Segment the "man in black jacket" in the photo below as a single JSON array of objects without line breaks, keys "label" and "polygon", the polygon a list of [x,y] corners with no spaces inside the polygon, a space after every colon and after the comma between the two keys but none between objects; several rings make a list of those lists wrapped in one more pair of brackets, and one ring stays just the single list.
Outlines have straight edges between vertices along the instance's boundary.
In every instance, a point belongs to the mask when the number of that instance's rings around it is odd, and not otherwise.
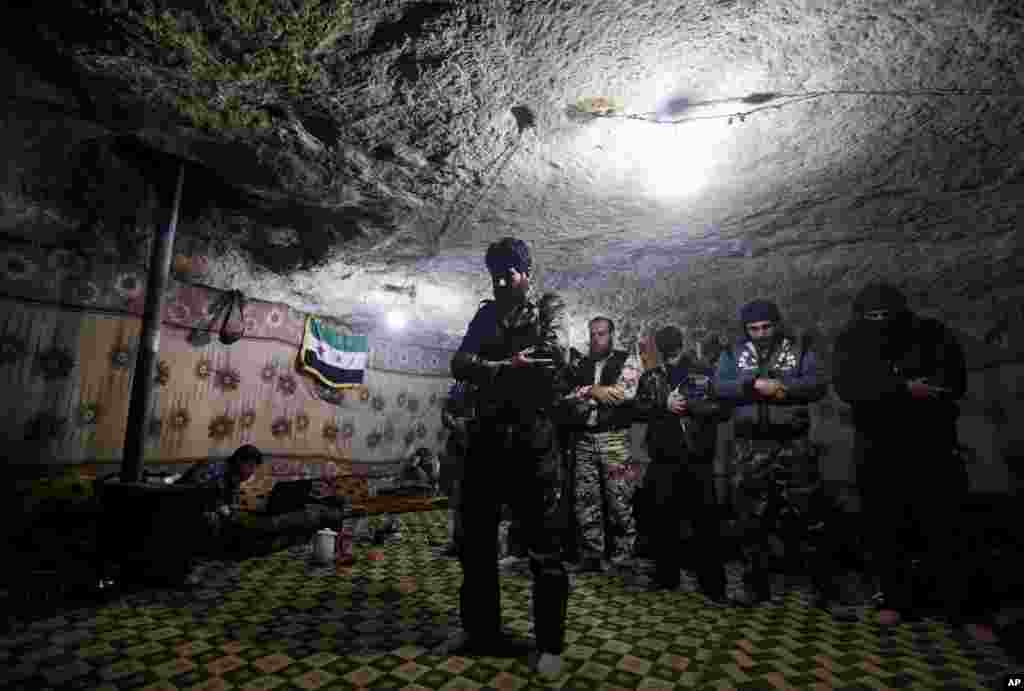
[{"label": "man in black jacket", "polygon": [[[614,349],[614,322],[608,317],[596,317],[589,322],[590,340],[589,355],[579,363],[576,373],[574,396],[581,410],[574,440],[574,508],[580,542],[581,571],[606,571],[608,558],[613,563],[623,563],[631,557],[637,529],[632,513],[630,434],[632,422],[632,404],[640,375],[638,363],[627,363],[628,353]],[[606,526],[612,531],[606,536]]]},{"label": "man in black jacket", "polygon": [[661,364],[642,375],[635,401],[636,419],[647,422],[647,446],[651,461],[645,480],[653,490],[653,503],[657,511],[658,526],[653,537],[656,566],[654,587],[673,589],[679,586],[681,565],[680,524],[685,515],[693,520],[692,552],[701,589],[713,601],[724,603],[726,595],[726,577],[713,475],[718,423],[726,419],[726,414],[714,397],[710,371],[695,364],[684,354],[682,333],[677,327],[668,326],[658,331],[654,337]]},{"label": "man in black jacket", "polygon": [[469,451],[463,478],[463,538],[460,555],[463,572],[460,607],[464,635],[452,647],[461,653],[490,655],[516,653],[516,645],[501,629],[499,581],[497,567],[497,531],[502,503],[509,503],[522,522],[533,576],[533,611],[537,650],[536,670],[547,678],[560,675],[570,581],[561,554],[566,523],[564,471],[555,423],[556,409],[571,390],[564,303],[558,295],[546,294],[535,300],[530,291],[531,258],[526,243],[510,237],[490,244],[485,259],[496,299],[484,302],[473,319],[451,366],[454,379],[471,382],[476,388],[477,420],[471,425]]},{"label": "man in black jacket", "polygon": [[[950,619],[962,624],[975,619],[980,612],[969,607],[966,569],[969,565],[961,529],[961,509],[967,489],[966,469],[956,452],[958,407],[956,401],[965,394],[967,380],[964,352],[951,331],[938,321],[913,315],[902,292],[885,282],[866,285],[853,302],[853,319],[836,340],[832,380],[838,396],[852,406],[858,481],[869,537],[869,547],[884,596],[879,622],[888,626],[919,615],[923,593],[913,593],[912,559],[923,547],[926,567],[938,581],[937,595]],[[969,629],[977,638],[992,639],[991,629],[971,623]]]}]

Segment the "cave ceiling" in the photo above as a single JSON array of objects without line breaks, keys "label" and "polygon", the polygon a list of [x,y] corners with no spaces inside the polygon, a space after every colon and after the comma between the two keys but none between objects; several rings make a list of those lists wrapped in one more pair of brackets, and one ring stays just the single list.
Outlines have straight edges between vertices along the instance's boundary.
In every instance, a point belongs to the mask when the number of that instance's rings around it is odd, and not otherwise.
[{"label": "cave ceiling", "polygon": [[886,277],[904,286],[914,302],[971,330],[1022,294],[1020,225],[1024,200],[1024,11],[1016,0],[855,0],[839,3],[786,0],[644,1],[477,0],[466,2],[267,0],[116,2],[76,3],[65,13],[22,9],[37,44],[13,55],[55,88],[32,97],[134,146],[190,162],[184,196],[215,196],[220,244],[210,254],[215,282],[304,308],[342,314],[383,286],[419,282],[418,307],[424,315],[462,325],[488,289],[481,261],[487,243],[508,234],[532,245],[540,284],[566,292],[580,314],[602,310],[620,317],[722,319],[753,293],[776,297],[811,320],[831,322],[847,314],[849,297],[869,277]]}]

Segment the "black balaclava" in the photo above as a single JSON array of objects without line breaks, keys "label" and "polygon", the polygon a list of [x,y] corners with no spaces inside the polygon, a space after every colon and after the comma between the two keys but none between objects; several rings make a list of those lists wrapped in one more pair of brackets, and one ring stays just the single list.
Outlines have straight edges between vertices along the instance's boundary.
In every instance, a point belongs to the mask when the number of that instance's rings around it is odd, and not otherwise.
[{"label": "black balaclava", "polygon": [[[505,237],[489,246],[485,256],[485,263],[491,275],[502,274],[513,268],[520,273],[529,274],[532,266],[532,260],[528,246],[521,240],[511,237]],[[510,286],[494,286],[495,299],[502,304],[513,304],[521,302],[526,296]]]},{"label": "black balaclava", "polygon": [[[782,318],[777,306],[769,300],[757,299],[745,305],[740,312],[740,319],[744,334],[748,338],[754,343],[760,353],[768,353],[781,336],[780,330]],[[775,326],[771,336],[763,336],[755,339],[751,338],[747,330],[747,325],[758,321],[771,321]]]},{"label": "black balaclava", "polygon": [[[890,284],[880,282],[868,284],[857,295],[853,304],[854,317],[863,329],[886,343],[894,341],[905,328],[910,317],[906,297],[901,291]],[[889,312],[889,319],[874,321],[865,319],[864,314],[877,310],[885,310]]]}]

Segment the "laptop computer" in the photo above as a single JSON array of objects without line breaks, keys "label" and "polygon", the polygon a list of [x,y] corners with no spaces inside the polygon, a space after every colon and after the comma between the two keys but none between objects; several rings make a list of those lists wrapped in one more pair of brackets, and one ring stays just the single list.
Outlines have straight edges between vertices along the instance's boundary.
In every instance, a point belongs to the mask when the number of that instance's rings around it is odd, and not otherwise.
[{"label": "laptop computer", "polygon": [[273,486],[266,506],[265,515],[275,516],[303,509],[307,503],[315,503],[315,499],[312,495],[315,480],[307,479],[292,481],[278,481]]}]

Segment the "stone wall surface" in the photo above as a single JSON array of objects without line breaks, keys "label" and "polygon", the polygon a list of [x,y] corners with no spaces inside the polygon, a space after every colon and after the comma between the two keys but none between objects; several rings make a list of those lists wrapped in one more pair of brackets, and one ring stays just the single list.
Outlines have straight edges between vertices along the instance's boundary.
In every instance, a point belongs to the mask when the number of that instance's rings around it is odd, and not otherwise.
[{"label": "stone wall surface", "polygon": [[[585,350],[587,320],[601,313],[615,319],[626,348],[662,324],[682,325],[695,353],[730,341],[737,333],[736,310],[755,296],[775,299],[793,328],[818,332],[826,346],[849,318],[852,298],[868,280],[884,279],[903,288],[916,312],[940,318],[962,336],[975,373],[962,422],[964,440],[981,455],[972,475],[984,487],[1012,484],[1019,451],[1019,386],[1012,384],[1024,347],[1024,248],[1019,230],[1024,194],[1023,16],[1016,0],[889,3],[855,0],[832,7],[781,0],[758,2],[465,2],[262,3],[260,22],[236,14],[245,3],[173,3],[158,17],[143,3],[76,2],[56,13],[43,3],[22,3],[0,27],[10,35],[0,61],[1,119],[0,232],[25,244],[0,257],[3,291],[23,305],[61,302],[138,316],[152,230],[166,225],[177,173],[186,171],[176,239],[172,322],[190,327],[198,284],[257,297],[251,334],[273,339],[303,314],[345,316],[351,328],[377,338],[371,396],[333,414],[340,428],[357,419],[352,455],[367,462],[393,460],[435,434],[424,408],[408,408],[445,388],[442,351],[454,349],[479,303],[492,290],[482,262],[487,245],[505,234],[521,237],[533,248],[535,287],[562,292],[570,308],[572,345]],[[133,337],[129,320],[87,337],[75,318],[51,316],[17,336],[67,335],[66,347],[101,358]],[[116,372],[77,396],[50,398],[59,419],[125,385]],[[821,411],[821,433],[843,448],[846,432],[831,432],[842,407]],[[417,335],[397,336],[382,321],[390,310],[403,311]],[[829,475],[849,478],[842,461],[828,461]],[[241,60],[246,45],[260,46],[259,60]],[[17,372],[16,391],[38,375]],[[216,368],[226,364],[227,351],[210,355]],[[269,411],[293,421],[300,410]],[[30,272],[58,277],[33,284]],[[310,437],[303,454],[324,443]]]}]

